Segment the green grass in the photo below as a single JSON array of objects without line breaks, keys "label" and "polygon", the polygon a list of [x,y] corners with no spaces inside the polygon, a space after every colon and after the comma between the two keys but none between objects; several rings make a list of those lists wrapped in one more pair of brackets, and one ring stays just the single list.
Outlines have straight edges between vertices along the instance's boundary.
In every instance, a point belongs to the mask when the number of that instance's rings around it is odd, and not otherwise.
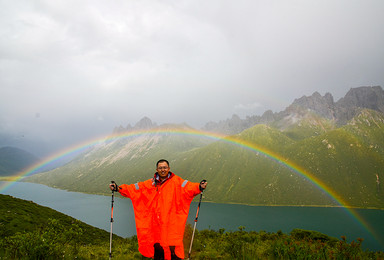
[{"label": "green grass", "polygon": [[361,250],[362,239],[348,243],[344,237],[340,240],[315,231],[310,231],[298,229],[294,229],[290,234],[285,234],[279,231],[275,233],[270,233],[262,231],[258,232],[248,232],[244,231],[244,227],[239,227],[239,230],[234,232],[227,232],[223,229],[216,231],[208,230],[198,231],[196,235],[196,241],[194,244],[193,259],[290,259],[382,259],[384,256],[384,252],[372,252]]}]

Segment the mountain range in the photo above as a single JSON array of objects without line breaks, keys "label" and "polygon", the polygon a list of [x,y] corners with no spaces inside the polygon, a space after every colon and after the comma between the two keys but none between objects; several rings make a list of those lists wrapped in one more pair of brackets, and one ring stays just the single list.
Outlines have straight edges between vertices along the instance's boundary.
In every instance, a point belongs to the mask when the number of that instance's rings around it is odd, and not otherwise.
[{"label": "mountain range", "polygon": [[384,113],[384,96],[383,89],[379,86],[365,87],[351,88],[342,99],[335,102],[331,93],[326,93],[323,97],[316,91],[311,97],[304,96],[294,100],[294,102],[283,111],[274,113],[269,109],[261,116],[247,116],[245,120],[234,114],[232,118],[218,122],[209,122],[201,129],[203,130],[223,133],[228,134],[235,134],[240,132],[257,124],[270,124],[278,128],[283,130],[293,124],[294,125],[297,120],[301,120],[311,112],[325,119],[331,120],[336,126],[340,126],[344,125],[356,115],[361,108],[368,108],[379,112]]},{"label": "mountain range", "polygon": [[[384,208],[384,193],[379,180],[384,178],[384,92],[380,86],[352,88],[340,101],[334,102],[332,95],[328,93],[323,96],[316,92],[311,96],[297,99],[283,111],[276,113],[268,111],[261,116],[254,116],[241,119],[235,115],[230,119],[216,123],[212,121],[204,126],[204,132],[198,132],[187,125],[178,125],[168,124],[159,126],[148,118],[144,118],[134,126],[116,127],[112,136],[99,143],[67,164],[53,170],[31,176],[27,181],[36,182],[59,188],[75,191],[104,194],[109,194],[108,185],[114,179],[118,184],[142,181],[152,177],[155,171],[155,162],[161,158],[169,159],[172,171],[184,178],[197,182],[203,179],[208,180],[208,188],[205,194],[205,201],[224,203],[237,203],[253,205],[292,205],[315,206],[337,206],[341,204],[352,207],[371,208]],[[218,133],[227,134],[227,138],[218,138]]]}]

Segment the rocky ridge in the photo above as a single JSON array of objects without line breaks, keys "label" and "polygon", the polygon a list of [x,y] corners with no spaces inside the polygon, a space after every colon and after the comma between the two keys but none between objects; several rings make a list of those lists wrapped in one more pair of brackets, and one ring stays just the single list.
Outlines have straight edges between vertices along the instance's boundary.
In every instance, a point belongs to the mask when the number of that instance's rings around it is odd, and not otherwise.
[{"label": "rocky ridge", "polygon": [[384,92],[381,86],[364,86],[362,87],[352,88],[347,92],[345,96],[336,102],[331,94],[327,93],[322,97],[320,93],[316,92],[309,96],[304,96],[294,100],[292,104],[283,111],[275,113],[269,109],[261,116],[248,116],[242,120],[238,115],[234,115],[229,119],[217,122],[208,122],[201,130],[229,134],[236,134],[246,129],[258,124],[269,124],[274,123],[274,126],[282,130],[286,129],[300,121],[301,119],[315,115],[328,119],[338,126],[344,125],[358,113],[362,108],[366,108],[378,111],[384,114]]}]

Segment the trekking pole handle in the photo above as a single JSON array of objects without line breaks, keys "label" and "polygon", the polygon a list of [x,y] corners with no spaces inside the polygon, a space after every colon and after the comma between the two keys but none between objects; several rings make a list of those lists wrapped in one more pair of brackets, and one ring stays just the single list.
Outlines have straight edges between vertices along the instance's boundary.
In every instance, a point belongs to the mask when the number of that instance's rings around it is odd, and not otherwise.
[{"label": "trekking pole handle", "polygon": [[200,191],[202,191],[206,188],[204,188],[203,189],[201,185],[207,182],[205,179],[200,182],[199,187]]},{"label": "trekking pole handle", "polygon": [[198,220],[198,219],[200,208],[201,203],[203,195],[205,189],[201,187],[201,184],[203,184],[207,182],[206,180],[202,180],[200,183],[200,191],[201,189],[200,197],[198,205],[196,214],[195,221],[196,223]]},{"label": "trekking pole handle", "polygon": [[114,181],[110,181],[112,182],[110,183],[115,185],[112,191],[112,195],[111,206],[111,223],[114,222],[113,217],[114,200],[114,192],[116,189],[115,190],[116,184]]},{"label": "trekking pole handle", "polygon": [[115,181],[111,181],[112,186],[113,184],[113,188],[112,192],[117,191],[118,191],[118,186]]}]

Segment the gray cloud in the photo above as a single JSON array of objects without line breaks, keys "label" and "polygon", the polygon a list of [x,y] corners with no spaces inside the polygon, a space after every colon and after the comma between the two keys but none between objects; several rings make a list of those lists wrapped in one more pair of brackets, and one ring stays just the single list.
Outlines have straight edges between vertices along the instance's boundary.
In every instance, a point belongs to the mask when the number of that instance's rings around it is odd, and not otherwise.
[{"label": "gray cloud", "polygon": [[110,132],[114,126],[133,124],[146,115],[159,124],[169,122],[186,122],[195,127],[200,127],[209,121],[219,121],[230,117],[235,113],[241,116],[261,114],[268,109],[281,111],[296,98],[318,91],[322,94],[329,92],[338,100],[352,87],[367,85],[383,85],[384,42],[383,17],[384,3],[380,0],[302,1],[221,1],[105,1],[20,1],[0,1],[0,134],[11,140],[20,134],[32,140],[40,140],[52,149]]}]

